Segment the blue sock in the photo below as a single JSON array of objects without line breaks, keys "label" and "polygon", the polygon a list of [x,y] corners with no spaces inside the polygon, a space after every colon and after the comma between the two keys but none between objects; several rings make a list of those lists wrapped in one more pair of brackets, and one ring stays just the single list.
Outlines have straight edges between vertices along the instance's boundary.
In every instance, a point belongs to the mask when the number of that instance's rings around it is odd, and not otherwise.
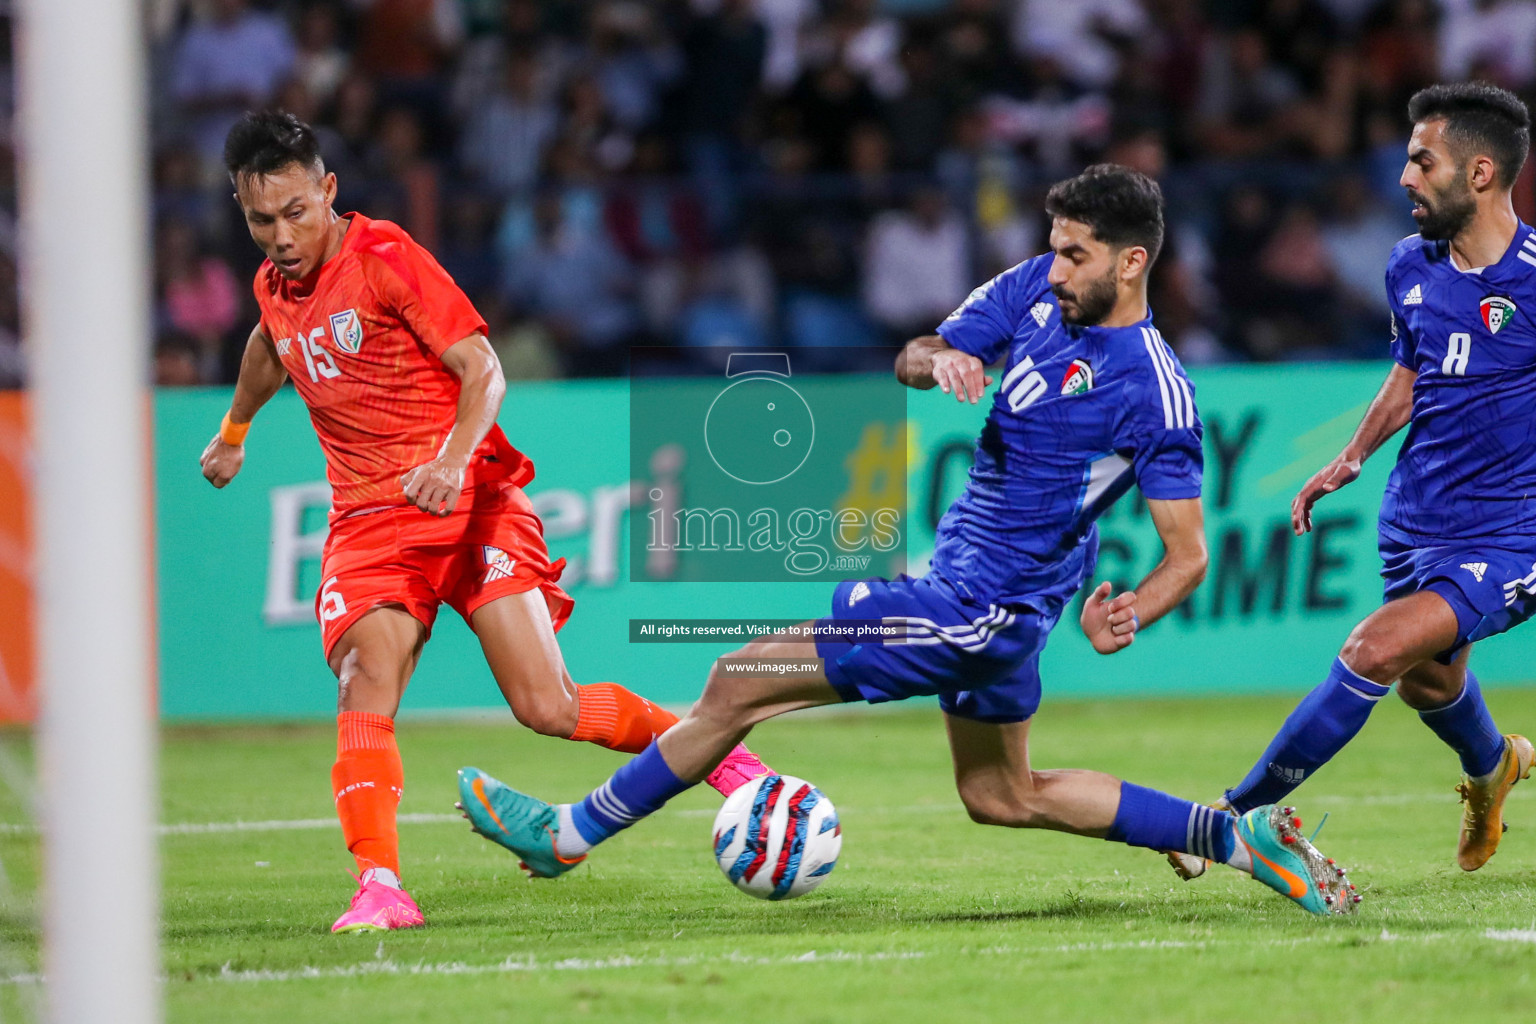
[{"label": "blue sock", "polygon": [[1498,730],[1483,699],[1478,682],[1472,672],[1467,671],[1463,691],[1455,700],[1439,708],[1419,712],[1420,719],[1458,754],[1464,772],[1473,777],[1485,775],[1496,768],[1503,755],[1505,738]]},{"label": "blue sock", "polygon": [[595,845],[654,812],[672,798],[697,784],[683,781],[675,775],[662,757],[658,743],[653,743],[641,753],[619,768],[609,780],[571,808],[572,819],[578,832],[590,844]]},{"label": "blue sock", "polygon": [[1290,715],[1261,757],[1238,786],[1226,791],[1226,799],[1239,814],[1260,806],[1279,802],[1347,744],[1359,732],[1378,701],[1391,689],[1359,676],[1336,657],[1327,679],[1308,694]]},{"label": "blue sock", "polygon": [[1123,781],[1116,816],[1106,839],[1156,850],[1176,850],[1224,863],[1230,858],[1235,840],[1232,817],[1222,811]]}]

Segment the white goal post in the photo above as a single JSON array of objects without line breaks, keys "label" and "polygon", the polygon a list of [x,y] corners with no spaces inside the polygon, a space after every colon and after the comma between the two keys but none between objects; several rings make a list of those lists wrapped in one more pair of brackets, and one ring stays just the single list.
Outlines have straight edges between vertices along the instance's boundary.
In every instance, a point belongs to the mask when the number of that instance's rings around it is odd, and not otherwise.
[{"label": "white goal post", "polygon": [[22,255],[20,279],[31,373],[39,642],[38,800],[44,845],[43,964],[48,1018],[58,1024],[148,1024],[160,1018],[158,878],[154,837],[155,711],[150,675],[152,632],[148,338],[149,243],[144,41],[146,12],[139,0],[20,0],[14,5],[18,64]]}]

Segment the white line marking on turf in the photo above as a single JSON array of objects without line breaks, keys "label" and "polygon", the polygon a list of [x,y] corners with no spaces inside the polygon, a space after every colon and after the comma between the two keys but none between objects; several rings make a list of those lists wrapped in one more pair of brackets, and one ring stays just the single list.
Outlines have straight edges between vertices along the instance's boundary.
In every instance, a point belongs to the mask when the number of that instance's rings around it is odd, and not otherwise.
[{"label": "white line marking on turf", "polygon": [[[1254,942],[1247,941],[1150,939],[1119,942],[1077,942],[1028,947],[992,946],[938,953],[919,950],[854,951],[834,950],[767,956],[734,951],[726,954],[673,957],[621,955],[598,958],[575,957],[546,960],[527,954],[510,956],[498,962],[477,964],[454,961],[412,963],[381,959],[354,964],[324,967],[308,965],[290,969],[233,969],[227,962],[216,975],[200,975],[186,980],[250,983],[337,979],[366,976],[473,975],[549,972],[587,972],[646,967],[659,968],[723,965],[760,966],[787,966],[828,963],[869,963],[924,959],[948,955],[1003,956],[1025,958],[1039,955],[1264,947],[1279,948],[1332,942],[1341,947],[1351,941],[1348,935],[1317,934]],[[1382,931],[1382,941],[1407,941],[1428,944],[1446,941],[1464,942],[1468,936],[1459,933],[1437,932],[1406,936]],[[1483,937],[1492,940],[1536,941],[1536,930],[1489,931]],[[38,973],[27,973],[0,977],[0,985],[39,985],[47,980]],[[160,979],[165,983],[184,980],[180,977]]]},{"label": "white line marking on turf", "polygon": [[[304,819],[161,824],[157,830],[160,835],[192,835],[282,831],[318,830],[340,828],[336,818],[310,818]],[[1375,794],[1359,796],[1326,795],[1310,798],[1304,796],[1297,801],[1303,808],[1310,803],[1331,806],[1395,806],[1422,803],[1450,803],[1459,799],[1453,791],[1410,794]],[[961,803],[939,802],[897,807],[839,808],[845,814],[849,811],[869,815],[905,815],[929,813],[965,813]],[[458,824],[464,819],[457,813],[409,813],[398,815],[399,824]],[[28,835],[37,833],[40,827],[33,823],[0,823],[0,835]],[[666,815],[693,818],[715,816],[717,808],[689,808],[660,812]],[[1511,800],[1531,799],[1532,790],[1517,790],[1508,795]]]},{"label": "white line marking on turf", "polygon": [[[157,828],[160,835],[214,834],[225,833],[331,829],[340,827],[337,818],[314,819],[282,820],[163,824]],[[464,822],[462,816],[458,814],[409,813],[397,815],[398,824],[447,824]]]},{"label": "white line marking on turf", "polygon": [[1484,937],[1490,940],[1508,942],[1536,943],[1536,928],[1520,929],[1503,930],[1489,929],[1485,931]]}]

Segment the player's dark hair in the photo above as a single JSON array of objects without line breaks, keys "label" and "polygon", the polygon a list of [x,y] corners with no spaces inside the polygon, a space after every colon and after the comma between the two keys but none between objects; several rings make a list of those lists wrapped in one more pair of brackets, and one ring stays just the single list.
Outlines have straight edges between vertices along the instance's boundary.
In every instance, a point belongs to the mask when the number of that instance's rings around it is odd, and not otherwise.
[{"label": "player's dark hair", "polygon": [[1500,184],[1509,189],[1519,175],[1530,146],[1530,114],[1525,104],[1513,93],[1484,81],[1432,85],[1415,93],[1408,103],[1408,116],[1414,124],[1434,119],[1445,120],[1445,137],[1454,154],[1463,162],[1473,155],[1487,155],[1494,161]]},{"label": "player's dark hair", "polygon": [[1085,224],[1092,229],[1095,238],[1118,250],[1138,245],[1147,251],[1149,268],[1158,257],[1164,238],[1164,199],[1159,185],[1145,174],[1116,164],[1098,164],[1089,167],[1076,177],[1055,183],[1046,196],[1045,209],[1050,217],[1062,217]]},{"label": "player's dark hair", "polygon": [[223,153],[225,167],[237,187],[242,178],[276,173],[293,164],[318,173],[323,173],[323,163],[320,156],[319,141],[313,129],[293,115],[283,110],[245,113],[228,132]]}]

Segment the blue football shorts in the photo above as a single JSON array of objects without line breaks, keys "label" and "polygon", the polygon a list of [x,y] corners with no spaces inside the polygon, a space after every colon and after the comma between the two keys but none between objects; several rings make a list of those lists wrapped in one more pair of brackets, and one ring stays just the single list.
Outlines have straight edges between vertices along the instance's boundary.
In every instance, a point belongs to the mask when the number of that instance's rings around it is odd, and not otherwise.
[{"label": "blue football shorts", "polygon": [[1383,530],[1378,538],[1386,602],[1428,589],[1444,598],[1456,614],[1458,625],[1456,642],[1435,659],[1449,665],[1466,645],[1505,632],[1536,614],[1536,544],[1528,538],[1502,538],[1500,542],[1407,543],[1406,539]]},{"label": "blue football shorts", "polygon": [[844,582],[835,589],[831,615],[817,620],[817,648],[828,680],[846,701],[888,702],[916,696],[939,696],[942,709],[949,715],[996,724],[1023,722],[1035,713],[1042,697],[1038,658],[1062,610],[1060,602],[1047,602],[1046,613],[1023,606],[980,605],[962,599],[943,577],[931,575],[920,578],[876,579]]}]

